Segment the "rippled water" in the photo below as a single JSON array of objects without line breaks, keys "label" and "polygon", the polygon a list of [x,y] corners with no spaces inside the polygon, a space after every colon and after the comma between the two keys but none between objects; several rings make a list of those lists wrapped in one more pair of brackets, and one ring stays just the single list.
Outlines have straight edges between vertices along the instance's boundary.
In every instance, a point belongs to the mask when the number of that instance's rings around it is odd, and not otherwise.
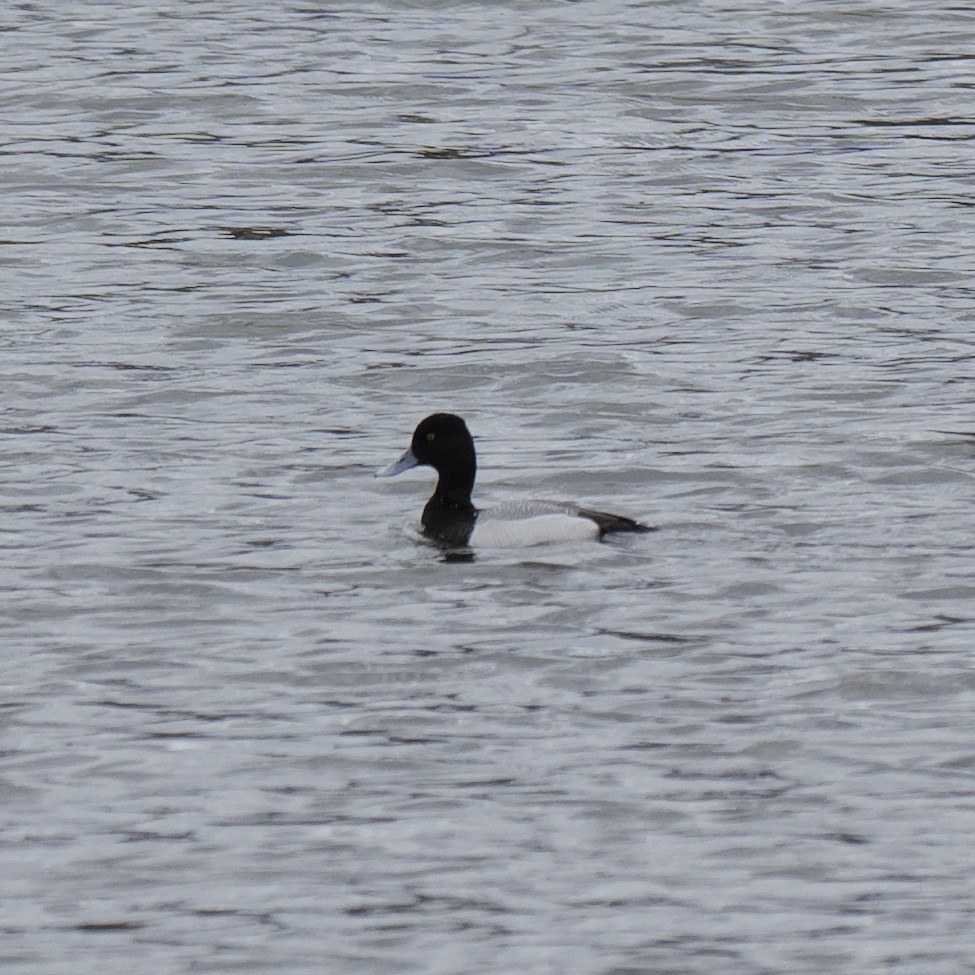
[{"label": "rippled water", "polygon": [[[1,963],[9,973],[479,973],[956,975],[973,972],[975,752],[972,561],[973,177],[975,13],[964,4],[815,2],[257,4],[212,2],[18,4],[2,14],[2,564]],[[373,481],[372,472],[401,454],[417,419],[438,408],[463,413],[479,439],[482,501],[565,496],[655,523],[653,535],[445,560],[414,532],[430,476]]]}]

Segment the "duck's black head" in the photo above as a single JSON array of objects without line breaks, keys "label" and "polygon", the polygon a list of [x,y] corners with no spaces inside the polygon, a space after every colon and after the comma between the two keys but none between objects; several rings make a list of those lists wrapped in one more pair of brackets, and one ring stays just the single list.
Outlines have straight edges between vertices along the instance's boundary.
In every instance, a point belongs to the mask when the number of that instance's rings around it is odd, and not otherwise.
[{"label": "duck's black head", "polygon": [[476,457],[472,438],[463,419],[453,414],[439,413],[429,416],[419,423],[414,432],[410,449],[418,465],[432,466],[442,478],[458,486],[468,482],[472,490],[476,471]]},{"label": "duck's black head", "polygon": [[417,466],[431,466],[438,472],[439,480],[434,497],[448,498],[452,501],[466,500],[469,504],[476,474],[476,457],[472,438],[462,418],[452,414],[438,413],[426,417],[415,429],[410,447],[397,462],[380,472],[378,476],[392,476]]}]

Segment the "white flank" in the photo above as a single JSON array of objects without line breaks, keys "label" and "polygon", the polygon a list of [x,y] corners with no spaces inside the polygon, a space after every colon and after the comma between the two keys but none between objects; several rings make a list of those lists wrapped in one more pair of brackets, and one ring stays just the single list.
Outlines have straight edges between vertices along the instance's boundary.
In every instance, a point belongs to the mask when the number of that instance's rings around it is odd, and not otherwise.
[{"label": "white flank", "polygon": [[475,548],[521,547],[561,541],[597,539],[599,533],[598,526],[590,519],[561,512],[539,514],[510,520],[502,516],[492,517],[493,509],[489,509],[480,515],[468,544]]}]

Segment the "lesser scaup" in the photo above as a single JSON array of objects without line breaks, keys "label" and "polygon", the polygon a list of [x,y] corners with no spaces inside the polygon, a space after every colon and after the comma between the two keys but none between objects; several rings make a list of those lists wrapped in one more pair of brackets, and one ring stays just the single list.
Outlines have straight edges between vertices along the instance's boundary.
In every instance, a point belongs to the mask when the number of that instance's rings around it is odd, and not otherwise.
[{"label": "lesser scaup", "polygon": [[575,539],[597,539],[609,532],[645,532],[654,530],[627,517],[580,507],[570,502],[542,501],[520,501],[479,511],[470,501],[476,475],[476,457],[473,440],[463,419],[453,414],[438,413],[427,417],[415,429],[410,447],[399,460],[375,475],[383,477],[393,476],[417,466],[431,466],[438,472],[438,483],[422,514],[423,531],[429,537],[448,546],[497,547],[520,546]]}]

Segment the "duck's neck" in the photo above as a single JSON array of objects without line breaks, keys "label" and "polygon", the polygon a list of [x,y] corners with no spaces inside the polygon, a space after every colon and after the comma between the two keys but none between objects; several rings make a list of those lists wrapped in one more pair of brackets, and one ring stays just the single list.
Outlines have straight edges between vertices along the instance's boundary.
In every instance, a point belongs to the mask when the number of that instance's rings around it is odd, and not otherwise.
[{"label": "duck's neck", "polygon": [[463,458],[463,463],[456,464],[448,471],[438,471],[438,482],[431,501],[447,508],[460,510],[473,509],[471,498],[476,476],[476,460],[472,449],[468,457]]}]

